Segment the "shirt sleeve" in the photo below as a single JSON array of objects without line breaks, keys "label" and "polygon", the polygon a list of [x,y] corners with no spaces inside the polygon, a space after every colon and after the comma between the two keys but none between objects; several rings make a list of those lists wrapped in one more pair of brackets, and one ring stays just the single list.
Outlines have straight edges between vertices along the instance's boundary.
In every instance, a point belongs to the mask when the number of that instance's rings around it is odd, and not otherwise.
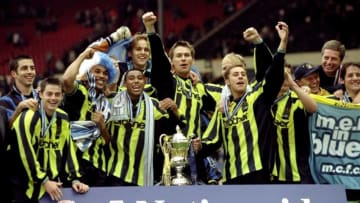
[{"label": "shirt sleeve", "polygon": [[164,48],[160,38],[156,33],[151,33],[153,34],[148,34],[151,50],[152,69],[151,72],[151,83],[157,91],[157,95],[159,100],[166,98],[174,98],[175,94],[175,86],[176,84],[171,72],[171,64],[169,59]]},{"label": "shirt sleeve", "polygon": [[18,116],[13,125],[13,128],[15,132],[17,141],[17,147],[18,153],[20,157],[21,162],[30,181],[37,183],[42,183],[47,177],[46,172],[43,171],[39,162],[37,159],[37,156],[33,147],[33,143],[37,141],[37,137],[40,136],[41,122],[40,117],[31,110],[28,110],[23,112]]}]

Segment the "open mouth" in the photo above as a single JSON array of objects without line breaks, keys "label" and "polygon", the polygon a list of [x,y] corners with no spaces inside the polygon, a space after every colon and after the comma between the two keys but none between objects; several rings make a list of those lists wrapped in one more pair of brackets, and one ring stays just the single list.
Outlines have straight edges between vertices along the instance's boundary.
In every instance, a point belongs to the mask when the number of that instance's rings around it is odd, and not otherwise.
[{"label": "open mouth", "polygon": [[99,80],[101,79],[97,80],[96,79],[96,84],[101,85],[101,86],[105,85],[106,81],[105,83],[105,80]]},{"label": "open mouth", "polygon": [[34,76],[25,76],[24,78],[27,80],[33,80],[34,78]]},{"label": "open mouth", "polygon": [[186,64],[180,64],[180,67],[183,69],[185,69],[189,66]]},{"label": "open mouth", "polygon": [[350,84],[355,87],[360,87],[360,82],[356,81],[358,82],[354,82]]},{"label": "open mouth", "polygon": [[318,84],[309,84],[309,87],[312,88],[318,88]]},{"label": "open mouth", "polygon": [[327,65],[329,66],[325,66],[324,69],[329,71],[333,71],[335,68],[333,66]]},{"label": "open mouth", "polygon": [[50,107],[56,107],[58,105],[58,101],[50,101],[52,102],[49,101],[48,103]]},{"label": "open mouth", "polygon": [[137,59],[142,60],[147,60],[147,57],[145,56],[138,56]]},{"label": "open mouth", "polygon": [[141,86],[133,86],[131,89],[134,91],[141,91]]}]

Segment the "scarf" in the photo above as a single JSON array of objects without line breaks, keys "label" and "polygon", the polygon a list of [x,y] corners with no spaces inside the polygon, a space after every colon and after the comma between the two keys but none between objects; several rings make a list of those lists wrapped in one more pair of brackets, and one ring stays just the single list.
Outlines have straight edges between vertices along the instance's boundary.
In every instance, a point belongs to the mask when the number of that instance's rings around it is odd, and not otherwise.
[{"label": "scarf", "polygon": [[245,100],[247,96],[252,90],[251,86],[247,85],[245,93],[241,98],[239,102],[236,105],[231,114],[230,115],[229,105],[228,101],[230,101],[231,92],[229,87],[226,85],[225,85],[222,91],[221,96],[221,100],[223,103],[224,109],[224,113],[227,119],[227,120],[231,120],[233,116],[237,113],[240,107]]},{"label": "scarf", "polygon": [[100,135],[100,130],[94,121],[72,121],[70,122],[71,134],[72,138],[75,142],[78,148],[79,149],[83,152],[89,148],[92,144]]},{"label": "scarf", "polygon": [[144,98],[145,104],[145,110],[146,116],[144,146],[144,152],[143,150],[144,158],[144,186],[152,186],[154,181],[153,174],[154,176],[153,169],[153,161],[154,139],[154,107],[150,97],[145,93],[142,94],[139,99],[138,105],[135,116],[133,116],[132,107],[133,105],[129,96],[126,91],[118,92],[114,98],[112,106],[112,112],[111,116],[109,120],[111,121],[122,120],[133,120],[139,115],[141,107],[141,103]]},{"label": "scarf", "polygon": [[[229,98],[229,97],[231,94],[230,87],[229,89],[228,85],[225,84],[223,88],[222,87],[221,97],[221,101],[222,101],[227,98]],[[250,92],[252,91],[252,87],[249,85],[247,85],[246,90],[246,92]]]},{"label": "scarf", "polygon": [[229,89],[228,85],[224,84],[226,85],[222,88],[221,97],[222,102],[223,100],[228,98],[231,94],[230,87]]},{"label": "scarf", "polygon": [[103,93],[100,93],[97,97],[96,94],[96,84],[94,75],[89,71],[87,71],[88,85],[89,83],[88,94],[91,101],[91,106],[92,112],[98,111],[103,113],[104,119],[106,122],[109,118],[111,113],[111,107],[110,103]]},{"label": "scarf", "polygon": [[[72,138],[75,142],[78,148],[83,152],[89,148],[93,143],[101,134],[100,130],[96,123],[92,121],[88,120],[89,121],[71,121],[70,124],[71,134]],[[92,112],[98,111],[102,113],[104,117],[105,123],[109,119],[111,112],[111,106],[109,100],[105,97],[103,93],[99,94],[96,98],[96,87],[95,78],[93,74],[88,71],[87,70],[88,85],[89,83],[88,93],[91,103]]]},{"label": "scarf", "polygon": [[48,131],[50,131],[51,125],[55,122],[56,118],[56,110],[52,115],[50,121],[47,118],[46,112],[42,104],[40,102],[39,106],[39,110],[41,115],[41,136],[44,138]]}]

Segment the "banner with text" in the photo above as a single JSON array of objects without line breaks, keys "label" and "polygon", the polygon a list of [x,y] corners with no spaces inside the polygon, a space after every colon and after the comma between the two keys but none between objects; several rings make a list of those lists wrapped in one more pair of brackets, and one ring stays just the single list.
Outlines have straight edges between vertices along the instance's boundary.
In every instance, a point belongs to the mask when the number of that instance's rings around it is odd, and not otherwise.
[{"label": "banner with text", "polygon": [[316,183],[327,184],[339,184],[343,185],[348,189],[360,189],[360,106],[349,103],[344,103],[339,101],[318,96],[314,96],[315,99],[318,105],[318,111],[310,116],[309,122],[310,134],[312,146],[312,151],[310,157],[310,166],[312,175]]},{"label": "banner with text", "polygon": [[[263,202],[273,203],[346,203],[346,198],[344,186],[339,185],[301,185],[224,185],[218,186],[212,185],[190,186],[162,186],[140,187],[92,187],[86,194],[77,194],[70,188],[63,188],[63,200],[57,203],[237,203],[241,202],[256,203],[265,203]],[[47,194],[39,203],[54,203]]]}]

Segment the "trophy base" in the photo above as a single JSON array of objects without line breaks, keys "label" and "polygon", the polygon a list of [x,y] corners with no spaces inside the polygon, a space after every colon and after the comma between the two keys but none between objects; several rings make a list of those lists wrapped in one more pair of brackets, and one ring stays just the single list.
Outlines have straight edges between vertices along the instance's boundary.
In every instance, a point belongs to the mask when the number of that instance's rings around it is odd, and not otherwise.
[{"label": "trophy base", "polygon": [[192,185],[192,184],[191,180],[184,176],[180,174],[181,175],[177,174],[176,177],[174,177],[171,181],[171,185],[177,186],[188,185]]}]

